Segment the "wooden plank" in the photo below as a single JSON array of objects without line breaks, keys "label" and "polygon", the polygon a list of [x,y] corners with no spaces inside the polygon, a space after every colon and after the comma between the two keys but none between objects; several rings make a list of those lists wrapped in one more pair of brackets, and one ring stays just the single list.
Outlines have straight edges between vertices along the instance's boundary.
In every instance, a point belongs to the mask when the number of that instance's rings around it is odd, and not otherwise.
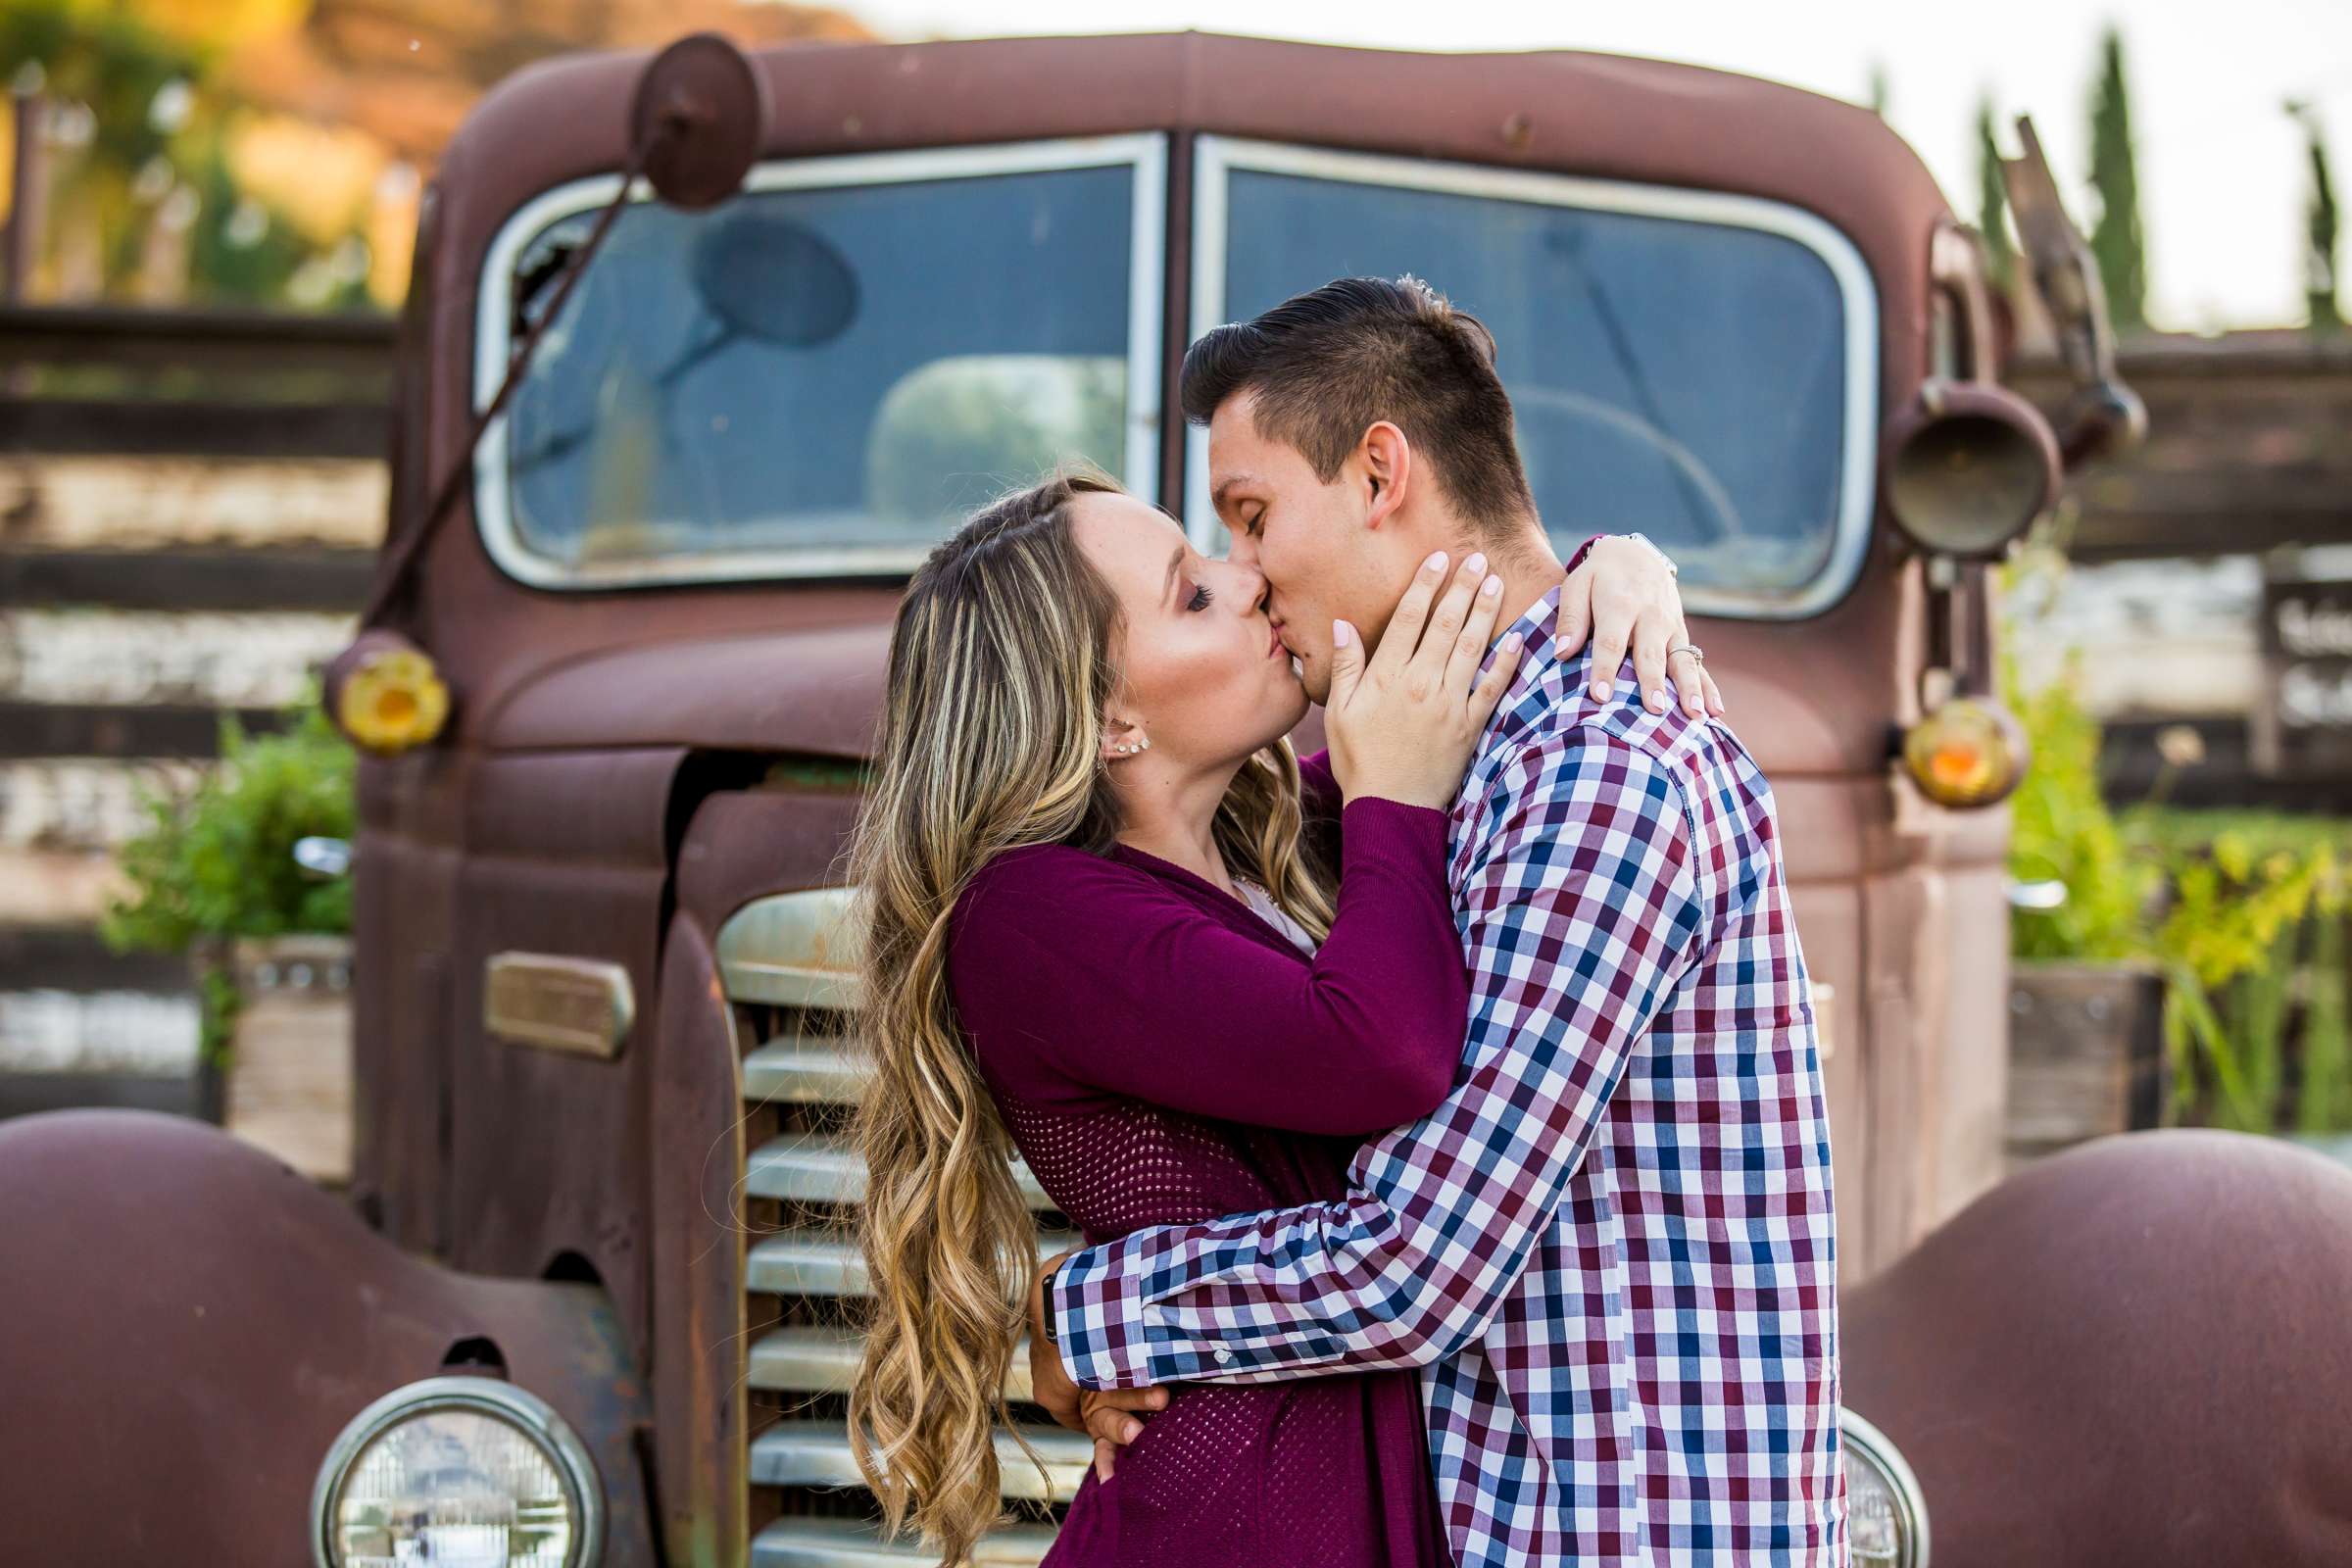
[{"label": "wooden plank", "polygon": [[63,1109],[93,1107],[146,1109],[218,1122],[220,1116],[218,1081],[202,1074],[163,1077],[95,1073],[0,1073],[0,1119]]},{"label": "wooden plank", "polygon": [[158,400],[60,398],[0,403],[0,452],[30,454],[191,455],[211,457],[382,458],[389,448],[389,405],[375,402],[262,403],[202,403]]},{"label": "wooden plank", "polygon": [[244,708],[283,707],[302,698],[307,679],[347,647],[358,626],[350,612],[284,611],[243,612],[130,610],[77,607],[0,610],[0,700],[68,705],[174,703],[194,707]]},{"label": "wooden plank", "polygon": [[49,848],[14,849],[0,844],[0,923],[23,925],[51,925],[94,922],[102,915],[109,895],[122,890],[124,884],[111,855],[104,851]]},{"label": "wooden plank", "polygon": [[[2257,553],[2283,545],[2352,541],[2352,446],[2340,434],[2352,424],[2352,345],[2295,334],[2250,333],[2216,339],[2142,338],[2122,347],[2118,369],[2147,406],[2148,435],[2141,448],[2116,461],[2092,464],[2070,478],[2068,491],[2081,511],[2069,553],[2081,561]],[[2072,392],[2064,377],[2045,362],[2025,362],[2008,378],[2013,387],[2055,416]]]},{"label": "wooden plank", "polygon": [[118,954],[107,947],[91,924],[0,924],[0,991],[56,990],[80,993],[118,990],[168,996],[193,995],[193,980],[188,961],[180,956],[142,952]]},{"label": "wooden plank", "polygon": [[[54,758],[210,758],[218,755],[219,708],[168,704],[146,705],[71,706],[0,700],[0,760]],[[277,710],[240,709],[233,710],[249,733],[273,732],[282,727]]]},{"label": "wooden plank", "polygon": [[85,455],[25,457],[0,466],[0,514],[6,514],[8,546],[24,550],[151,550],[174,548],[315,546],[372,551],[382,540],[387,509],[388,468],[380,459],[256,460]]},{"label": "wooden plank", "polygon": [[21,364],[107,365],[139,368],[187,367],[216,371],[332,370],[346,375],[389,377],[397,323],[391,317],[351,313],[306,315],[239,310],[165,311],[103,307],[0,307],[0,360]]},{"label": "wooden plank", "polygon": [[[2115,804],[2130,804],[2159,797],[2169,805],[2195,808],[2244,807],[2352,815],[2352,773],[2267,776],[2254,767],[2246,719],[2233,716],[2170,720],[2110,720],[2105,724],[2101,762],[2101,792]],[[2171,730],[2194,738],[2199,760],[2185,765],[2166,761],[2162,742]]]},{"label": "wooden plank", "polygon": [[365,601],[376,563],[373,550],[294,545],[258,547],[187,547],[160,550],[0,550],[0,606],[90,605],[125,609],[217,612],[291,611],[357,612]]},{"label": "wooden plank", "polygon": [[2163,985],[2156,971],[2116,965],[2019,962],[2013,969],[2006,1147],[2013,1164],[2100,1136],[2159,1125],[2170,1084],[2162,1028]]}]

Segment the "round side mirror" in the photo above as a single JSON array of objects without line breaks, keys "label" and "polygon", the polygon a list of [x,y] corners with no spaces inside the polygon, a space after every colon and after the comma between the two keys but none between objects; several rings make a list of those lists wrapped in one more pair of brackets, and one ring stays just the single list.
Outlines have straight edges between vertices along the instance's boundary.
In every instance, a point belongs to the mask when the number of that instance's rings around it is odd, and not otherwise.
[{"label": "round side mirror", "polygon": [[639,80],[630,111],[631,147],[642,154],[646,176],[663,203],[689,211],[710,208],[737,191],[767,138],[771,108],[765,79],[739,48],[718,33],[703,32],[677,39],[648,63]]},{"label": "round side mirror", "polygon": [[1995,558],[2053,502],[2060,482],[2059,451],[2054,434],[2039,413],[2016,394],[1993,384],[1930,381],[1888,424],[1882,448],[1882,495],[1894,520],[1918,545],[1936,554],[1972,561]]},{"label": "round side mirror", "polygon": [[846,258],[823,235],[784,215],[758,211],[752,203],[711,220],[694,243],[690,276],[699,300],[731,330],[780,347],[812,348],[838,337],[856,318],[859,297],[856,275]]}]

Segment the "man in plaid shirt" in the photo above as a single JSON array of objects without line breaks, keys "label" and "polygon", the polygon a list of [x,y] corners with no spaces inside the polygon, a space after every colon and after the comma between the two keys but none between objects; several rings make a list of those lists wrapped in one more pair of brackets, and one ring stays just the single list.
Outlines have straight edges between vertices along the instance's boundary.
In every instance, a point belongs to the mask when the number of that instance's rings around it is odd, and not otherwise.
[{"label": "man in plaid shirt", "polygon": [[[1363,1146],[1344,1200],[1138,1233],[1061,1258],[1033,1295],[1033,1368],[1041,1401],[1065,1414],[1076,1394],[1200,1379],[1259,1380],[1404,1365],[1422,1367],[1436,1482],[1457,1563],[1845,1563],[1848,1551],[1842,1476],[1830,1150],[1810,991],[1789,904],[1771,791],[1742,745],[1700,708],[1695,659],[1678,665],[1685,703],[1616,697],[1588,655],[1554,657],[1557,565],[1527,493],[1485,329],[1416,282],[1348,279],[1201,339],[1185,364],[1185,410],[1211,426],[1211,484],[1236,545],[1269,579],[1272,611],[1318,699],[1328,687],[1330,644],[1307,635],[1337,613],[1378,636],[1349,600],[1350,574],[1395,600],[1395,562],[1470,540],[1505,578],[1527,652],[1451,808],[1451,884],[1473,987],[1467,1041],[1453,1092],[1430,1116]],[[1103,1400],[1091,1429],[1115,1435],[1141,1403],[1132,1394]],[[1352,408],[1346,369],[1389,361]],[[1459,429],[1493,425],[1499,399],[1501,441],[1463,443]]]}]

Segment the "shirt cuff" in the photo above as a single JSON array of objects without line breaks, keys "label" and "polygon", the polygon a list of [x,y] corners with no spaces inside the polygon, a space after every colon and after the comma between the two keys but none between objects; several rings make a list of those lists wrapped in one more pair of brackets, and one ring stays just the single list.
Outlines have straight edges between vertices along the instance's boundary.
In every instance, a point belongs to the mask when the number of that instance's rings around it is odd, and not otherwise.
[{"label": "shirt cuff", "polygon": [[1607,534],[1595,534],[1585,540],[1576,550],[1566,564],[1566,572],[1573,572],[1582,564],[1591,551]]},{"label": "shirt cuff", "polygon": [[1090,1389],[1141,1388],[1187,1380],[1274,1381],[1341,1366],[1348,1348],[1327,1332],[1275,1319],[1252,1329],[1205,1302],[1189,1310],[1174,1310],[1162,1298],[1185,1295],[1212,1284],[1227,1272],[1216,1238],[1225,1228],[1258,1219],[1255,1215],[1195,1225],[1149,1229],[1069,1255],[1047,1281],[1046,1311],[1053,1317],[1060,1362],[1075,1384]]}]

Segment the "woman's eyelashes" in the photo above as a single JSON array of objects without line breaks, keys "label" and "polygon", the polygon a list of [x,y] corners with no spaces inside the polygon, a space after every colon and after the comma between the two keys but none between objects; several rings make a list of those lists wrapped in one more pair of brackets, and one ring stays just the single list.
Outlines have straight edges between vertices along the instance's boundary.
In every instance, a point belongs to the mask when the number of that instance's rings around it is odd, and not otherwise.
[{"label": "woman's eyelashes", "polygon": [[1214,600],[1214,593],[1204,584],[1197,586],[1186,607],[1188,611],[1199,612],[1207,609]]}]

